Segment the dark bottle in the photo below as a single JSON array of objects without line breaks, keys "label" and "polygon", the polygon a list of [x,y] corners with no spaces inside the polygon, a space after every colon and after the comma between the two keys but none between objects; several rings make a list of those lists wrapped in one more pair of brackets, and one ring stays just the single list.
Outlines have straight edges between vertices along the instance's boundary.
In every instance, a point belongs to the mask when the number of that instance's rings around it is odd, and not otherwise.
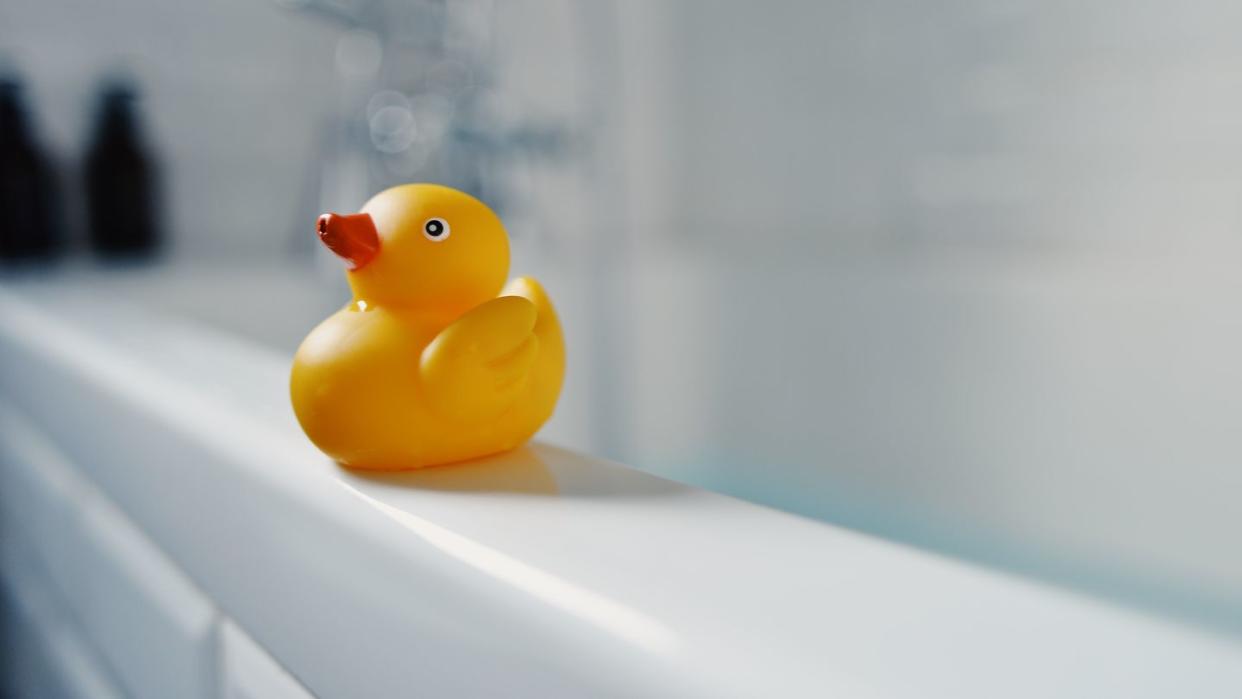
[{"label": "dark bottle", "polygon": [[21,85],[16,79],[0,75],[0,261],[48,258],[59,250],[61,241],[59,233],[56,189],[50,164],[35,140],[27,111],[23,102]]},{"label": "dark bottle", "polygon": [[101,93],[91,142],[85,164],[88,233],[91,245],[96,252],[109,257],[141,257],[149,255],[158,248],[160,240],[156,214],[157,200],[155,166],[143,142],[135,107],[136,93],[122,82],[106,85]]}]

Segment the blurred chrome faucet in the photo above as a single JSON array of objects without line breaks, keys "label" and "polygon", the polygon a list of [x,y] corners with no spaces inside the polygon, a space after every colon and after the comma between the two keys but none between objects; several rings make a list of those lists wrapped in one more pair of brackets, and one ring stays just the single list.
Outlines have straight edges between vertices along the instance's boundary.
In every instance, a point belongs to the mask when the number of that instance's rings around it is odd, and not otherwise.
[{"label": "blurred chrome faucet", "polygon": [[[345,27],[334,50],[341,101],[334,119],[323,128],[317,172],[307,186],[303,211],[306,221],[323,210],[352,210],[377,190],[408,181],[433,181],[466,191],[482,199],[503,216],[509,207],[513,163],[564,159],[571,144],[567,124],[537,123],[515,117],[503,104],[495,88],[493,14],[490,3],[475,0],[429,1],[345,0],[278,0],[281,5],[320,16]],[[310,249],[312,238],[298,228],[297,250]]]}]

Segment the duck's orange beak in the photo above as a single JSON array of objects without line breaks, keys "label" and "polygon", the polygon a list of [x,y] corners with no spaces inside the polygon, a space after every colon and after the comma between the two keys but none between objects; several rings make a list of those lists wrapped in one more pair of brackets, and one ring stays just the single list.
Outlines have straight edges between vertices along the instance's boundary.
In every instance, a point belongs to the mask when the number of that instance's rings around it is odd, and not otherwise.
[{"label": "duck's orange beak", "polygon": [[374,222],[369,214],[363,213],[344,215],[327,212],[319,217],[317,223],[317,230],[320,240],[331,250],[346,261],[351,271],[359,270],[372,260],[379,252],[380,242]]}]

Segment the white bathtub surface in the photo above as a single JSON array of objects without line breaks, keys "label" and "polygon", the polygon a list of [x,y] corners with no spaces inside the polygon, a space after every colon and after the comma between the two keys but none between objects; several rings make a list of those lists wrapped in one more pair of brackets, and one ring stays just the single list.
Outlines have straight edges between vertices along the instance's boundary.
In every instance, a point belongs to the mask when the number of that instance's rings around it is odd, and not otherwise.
[{"label": "white bathtub surface", "polygon": [[154,316],[74,286],[32,281],[0,287],[0,391],[28,432],[39,432],[112,501],[283,669],[317,697],[506,696],[1162,696],[1232,697],[1242,693],[1242,643],[1082,596],[678,484],[543,444],[474,464],[395,475],[352,474],[323,457],[302,436],[287,404],[287,357],[181,320]]}]

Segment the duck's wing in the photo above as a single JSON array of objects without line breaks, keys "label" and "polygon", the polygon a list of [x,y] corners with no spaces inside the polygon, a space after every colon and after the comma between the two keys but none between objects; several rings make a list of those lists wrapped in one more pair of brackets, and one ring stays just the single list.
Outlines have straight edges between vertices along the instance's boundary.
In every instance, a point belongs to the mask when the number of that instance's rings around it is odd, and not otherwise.
[{"label": "duck's wing", "polygon": [[554,350],[563,354],[563,341],[561,328],[557,315],[547,294],[540,283],[535,278],[523,276],[515,278],[507,284],[502,293],[503,296],[518,296],[528,300],[536,307],[537,319],[533,332],[539,338],[541,345],[541,352],[550,352]]},{"label": "duck's wing", "polygon": [[533,372],[532,383],[540,388],[534,391],[540,397],[532,407],[535,414],[550,414],[555,406],[565,372],[565,348],[562,329],[550,298],[538,281],[530,277],[518,277],[511,281],[502,292],[504,296],[518,296],[527,299],[535,306],[538,318],[532,331],[539,342],[538,357]]},{"label": "duck's wing", "polygon": [[424,350],[420,359],[420,372],[428,400],[436,411],[448,417],[466,421],[477,421],[495,417],[513,404],[527,386],[539,352],[539,340],[534,331],[538,315],[536,307],[530,300],[517,296],[502,296],[479,305],[442,330]]}]

